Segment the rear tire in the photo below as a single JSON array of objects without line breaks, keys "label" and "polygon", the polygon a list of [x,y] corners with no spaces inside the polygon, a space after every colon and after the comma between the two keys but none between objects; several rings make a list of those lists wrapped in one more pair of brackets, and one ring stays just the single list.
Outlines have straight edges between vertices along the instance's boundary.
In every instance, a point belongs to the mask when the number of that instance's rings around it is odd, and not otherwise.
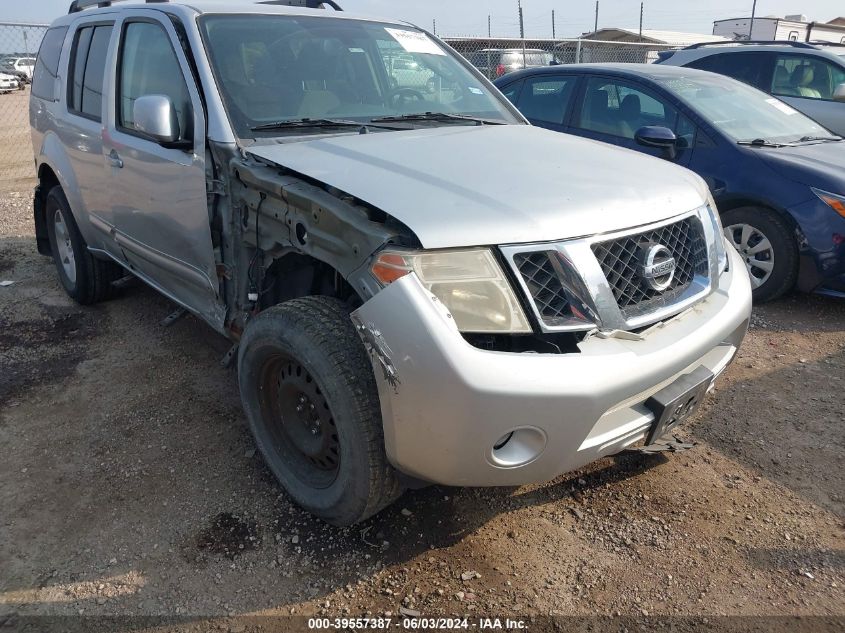
[{"label": "rear tire", "polygon": [[393,502],[403,491],[386,455],[380,407],[373,371],[365,350],[342,303],[329,297],[306,297],[269,308],[249,322],[240,344],[238,363],[241,399],[256,442],[268,466],[297,504],[331,524],[345,526],[365,520]]},{"label": "rear tire", "polygon": [[761,303],[777,299],[795,286],[798,274],[798,246],[793,232],[784,220],[774,212],[764,208],[752,207],[741,207],[721,213],[726,238],[737,251],[744,262],[752,283],[752,291],[754,302]]},{"label": "rear tire", "polygon": [[76,223],[65,195],[61,187],[57,185],[48,193],[45,206],[45,217],[52,256],[62,285],[69,296],[81,305],[91,305],[109,298],[113,292],[112,283],[124,275],[123,270],[120,266],[110,261],[99,260],[90,253]]}]

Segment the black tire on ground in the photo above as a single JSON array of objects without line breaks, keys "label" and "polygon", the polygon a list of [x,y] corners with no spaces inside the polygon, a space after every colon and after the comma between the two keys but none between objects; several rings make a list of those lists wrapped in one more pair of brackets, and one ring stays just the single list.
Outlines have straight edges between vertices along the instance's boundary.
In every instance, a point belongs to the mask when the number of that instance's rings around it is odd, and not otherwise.
[{"label": "black tire on ground", "polygon": [[[776,299],[794,288],[797,280],[799,259],[797,242],[794,233],[784,219],[775,212],[768,209],[757,207],[740,207],[722,213],[721,218],[729,239],[734,245],[745,263],[751,267],[749,273],[752,277],[753,296],[754,302],[761,303]],[[741,226],[750,226],[754,231],[750,240],[751,251],[758,246],[763,238],[769,241],[774,262],[767,279],[761,265],[771,265],[766,252],[750,253],[743,252]]]},{"label": "black tire on ground", "polygon": [[249,322],[240,344],[238,362],[240,395],[253,435],[267,465],[297,504],[331,524],[345,526],[362,521],[378,512],[400,496],[402,488],[386,456],[380,407],[374,375],[366,352],[342,302],[332,298],[313,296],[294,300],[269,308]]},{"label": "black tire on ground", "polygon": [[[82,305],[90,305],[107,299],[112,295],[113,289],[112,283],[124,275],[123,269],[114,262],[97,259],[89,251],[76,223],[65,195],[61,187],[57,185],[48,192],[45,207],[45,217],[52,256],[62,285],[69,296]],[[57,235],[57,221],[60,216],[60,225],[63,231],[61,249]],[[72,254],[72,258],[62,257],[61,250]],[[75,274],[68,274],[67,266],[72,266]]]}]

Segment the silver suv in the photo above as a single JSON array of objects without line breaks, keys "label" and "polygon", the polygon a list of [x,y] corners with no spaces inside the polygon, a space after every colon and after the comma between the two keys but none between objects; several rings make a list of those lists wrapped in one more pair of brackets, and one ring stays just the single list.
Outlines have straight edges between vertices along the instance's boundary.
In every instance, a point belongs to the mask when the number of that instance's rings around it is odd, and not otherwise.
[{"label": "silver suv", "polygon": [[[267,464],[297,503],[333,524],[350,524],[370,516],[422,481],[465,486],[514,485],[543,481],[634,445],[664,446],[673,429],[691,414],[736,353],[749,321],[751,293],[743,262],[725,245],[719,218],[703,180],[683,168],[616,148],[531,127],[479,72],[438,39],[410,25],[275,4],[178,2],[120,3],[85,10],[98,0],[81,0],[48,31],[40,52],[31,105],[32,135],[39,178],[34,209],[38,251],[53,256],[61,283],[83,305],[106,299],[127,273],[140,278],[232,340],[245,414]],[[389,76],[397,55],[432,74],[434,90],[416,90]]]},{"label": "silver suv", "polygon": [[777,97],[839,135],[845,136],[845,47],[830,45],[825,47],[807,43],[791,42],[741,42],[697,44],[681,50],[661,52],[659,63],[694,68],[718,73],[741,80]]}]

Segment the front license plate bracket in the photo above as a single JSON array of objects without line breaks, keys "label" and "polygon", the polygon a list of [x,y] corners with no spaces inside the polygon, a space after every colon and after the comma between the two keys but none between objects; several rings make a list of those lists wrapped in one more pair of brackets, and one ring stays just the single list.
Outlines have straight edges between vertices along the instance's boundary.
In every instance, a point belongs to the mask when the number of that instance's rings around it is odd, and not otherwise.
[{"label": "front license plate bracket", "polygon": [[645,446],[650,446],[662,437],[676,428],[683,422],[694,414],[698,409],[715,378],[714,374],[705,367],[701,366],[692,372],[680,377],[668,386],[651,396],[645,403],[646,407],[654,413],[655,420],[646,439]]}]

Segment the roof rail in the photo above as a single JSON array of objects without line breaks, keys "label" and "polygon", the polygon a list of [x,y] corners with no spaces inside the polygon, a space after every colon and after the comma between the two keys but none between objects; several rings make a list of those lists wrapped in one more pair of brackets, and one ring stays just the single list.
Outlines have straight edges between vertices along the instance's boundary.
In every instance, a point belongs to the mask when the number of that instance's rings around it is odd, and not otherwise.
[{"label": "roof rail", "polygon": [[817,48],[813,44],[791,40],[787,41],[767,40],[732,40],[721,42],[701,42],[686,47],[685,50],[696,49],[711,46],[740,45],[766,45],[791,46],[796,48],[811,49]]},{"label": "roof rail", "polygon": [[[119,2],[124,0],[73,0],[68,11],[69,14],[75,13],[94,6],[101,8],[110,7],[115,2]],[[170,0],[146,0],[147,3],[166,3]]]},{"label": "roof rail", "polygon": [[828,47],[845,47],[845,42],[830,42],[822,40],[810,40],[808,43],[815,46]]},{"label": "roof rail", "polygon": [[282,5],[314,9],[322,8],[322,5],[326,5],[331,6],[334,10],[339,11],[344,10],[333,0],[262,0],[257,4],[274,5]]},{"label": "roof rail", "polygon": [[[283,5],[315,9],[321,8],[323,5],[327,5],[338,11],[342,11],[342,8],[333,0],[263,0],[258,4],[277,5]],[[73,0],[69,9],[70,14],[75,13],[94,6],[101,8],[110,7],[116,2],[126,1],[124,0]],[[160,3],[167,3],[171,0],[145,0],[147,4]]]}]

